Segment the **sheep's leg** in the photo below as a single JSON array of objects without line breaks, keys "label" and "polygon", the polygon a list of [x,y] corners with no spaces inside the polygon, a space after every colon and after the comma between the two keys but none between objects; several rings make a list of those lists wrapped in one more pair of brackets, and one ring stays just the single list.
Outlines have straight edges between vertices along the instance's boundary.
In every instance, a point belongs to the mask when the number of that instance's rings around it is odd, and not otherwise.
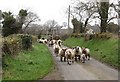
[{"label": "sheep's leg", "polygon": [[82,58],[82,63],[85,63],[85,57]]},{"label": "sheep's leg", "polygon": [[88,54],[88,60],[90,60],[90,54]]},{"label": "sheep's leg", "polygon": [[56,54],[56,57],[58,57],[58,54]]},{"label": "sheep's leg", "polygon": [[68,59],[68,64],[71,65],[71,59]]},{"label": "sheep's leg", "polygon": [[87,55],[85,53],[85,57],[87,60]]},{"label": "sheep's leg", "polygon": [[69,64],[70,66],[69,60],[67,57],[67,64]]},{"label": "sheep's leg", "polygon": [[66,62],[66,57],[64,57],[64,62]]},{"label": "sheep's leg", "polygon": [[78,58],[80,62],[80,55],[78,55]]},{"label": "sheep's leg", "polygon": [[74,63],[74,56],[72,59],[72,63]]},{"label": "sheep's leg", "polygon": [[62,62],[62,57],[60,57],[60,61]]},{"label": "sheep's leg", "polygon": [[67,59],[67,63],[69,64],[69,59]]},{"label": "sheep's leg", "polygon": [[77,55],[75,55],[75,61],[77,61]]}]

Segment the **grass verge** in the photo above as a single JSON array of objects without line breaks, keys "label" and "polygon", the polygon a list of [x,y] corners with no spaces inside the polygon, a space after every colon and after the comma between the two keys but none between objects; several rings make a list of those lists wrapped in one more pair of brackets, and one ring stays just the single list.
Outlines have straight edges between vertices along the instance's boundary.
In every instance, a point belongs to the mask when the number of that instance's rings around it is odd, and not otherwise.
[{"label": "grass verge", "polygon": [[120,67],[118,59],[118,40],[116,39],[93,39],[88,41],[84,41],[84,39],[82,38],[76,38],[70,37],[72,38],[69,38],[64,41],[64,45],[69,46],[67,47],[78,46],[76,45],[83,47],[81,46],[90,48],[91,52],[91,56],[99,60],[100,61],[101,61],[110,65],[116,68]]},{"label": "grass verge", "polygon": [[50,53],[47,47],[43,44],[35,43],[33,46],[33,50],[31,51],[23,51],[20,53],[19,54],[19,55],[13,57],[9,56],[6,56],[5,61],[5,63],[9,66],[4,67],[3,69],[4,73],[3,76],[3,80],[36,80],[42,78],[47,74],[53,69],[54,65],[51,54]]}]

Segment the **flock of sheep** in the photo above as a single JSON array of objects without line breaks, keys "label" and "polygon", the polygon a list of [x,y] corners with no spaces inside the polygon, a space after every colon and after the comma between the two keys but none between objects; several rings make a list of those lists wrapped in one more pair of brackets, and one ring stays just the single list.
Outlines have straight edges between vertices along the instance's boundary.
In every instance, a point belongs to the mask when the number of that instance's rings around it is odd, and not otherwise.
[{"label": "flock of sheep", "polygon": [[62,62],[62,61],[66,62],[66,60],[68,64],[71,65],[73,63],[75,62],[73,61],[82,61],[80,62],[85,63],[85,61],[90,60],[90,49],[77,46],[70,48],[62,46],[62,41],[60,40],[50,40],[46,39],[42,38],[44,39],[38,39],[38,42],[41,43],[48,44],[49,47],[53,47],[54,52],[56,56],[56,57],[60,57],[60,61]]}]

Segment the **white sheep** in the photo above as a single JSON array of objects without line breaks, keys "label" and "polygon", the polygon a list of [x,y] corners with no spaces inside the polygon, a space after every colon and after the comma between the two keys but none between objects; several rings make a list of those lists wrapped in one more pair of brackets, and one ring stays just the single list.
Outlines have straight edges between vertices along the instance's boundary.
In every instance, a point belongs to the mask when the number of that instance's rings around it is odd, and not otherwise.
[{"label": "white sheep", "polygon": [[95,34],[94,30],[90,28],[86,31],[86,34]]},{"label": "white sheep", "polygon": [[56,55],[57,58],[59,52],[60,46],[58,44],[54,44],[53,47],[54,52]]},{"label": "white sheep", "polygon": [[74,63],[75,51],[76,50],[70,48],[65,51],[65,56],[67,60],[67,62],[70,66],[73,62]]},{"label": "white sheep", "polygon": [[38,39],[37,41],[40,43],[45,43],[43,44],[47,43],[47,39]]}]

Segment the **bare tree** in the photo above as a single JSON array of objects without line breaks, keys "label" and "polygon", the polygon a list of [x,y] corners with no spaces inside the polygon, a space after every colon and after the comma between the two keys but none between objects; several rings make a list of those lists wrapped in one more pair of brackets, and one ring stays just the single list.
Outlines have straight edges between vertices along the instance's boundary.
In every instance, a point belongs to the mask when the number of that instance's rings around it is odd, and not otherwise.
[{"label": "bare tree", "polygon": [[[72,14],[73,18],[77,18],[78,19],[79,17],[80,21],[82,21],[84,24],[84,29],[85,29],[88,23],[91,22],[90,19],[99,18],[101,21],[101,32],[106,32],[107,25],[111,22],[110,21],[118,17],[117,16],[117,15],[111,16],[109,15],[114,13],[111,13],[114,11],[112,10],[113,11],[110,10],[111,4],[109,4],[109,0],[106,1],[108,2],[102,2],[102,0],[99,2],[82,2],[79,0],[74,1],[75,5],[74,5],[71,11],[71,16]],[[118,9],[119,3],[117,6],[111,5],[114,6],[115,10],[119,13]],[[120,1],[119,2],[120,4]]]},{"label": "bare tree", "polygon": [[43,27],[42,25],[34,24],[30,24],[28,29],[27,27],[26,30],[23,32],[26,33],[35,35],[39,35],[37,34],[42,33]]},{"label": "bare tree", "polygon": [[38,15],[32,12],[28,12],[28,14],[25,19],[24,23],[25,27],[23,29],[23,33],[26,29],[26,27],[27,29],[29,25],[35,22],[41,21],[40,20],[38,16],[36,16]]},{"label": "bare tree", "polygon": [[[108,0],[105,2],[104,2],[101,0],[99,1],[101,2],[97,2],[98,9],[99,15],[99,17],[101,21],[101,33],[106,32],[108,25],[110,22],[112,20],[116,18],[117,18],[117,14],[115,15],[116,14],[113,15],[113,12],[116,12],[112,9],[110,9],[114,7],[112,2],[111,5],[109,1],[110,0]],[[113,16],[111,16],[112,14]]]},{"label": "bare tree", "polygon": [[86,2],[82,2],[78,0],[77,0],[75,4],[75,7],[74,5],[71,11],[71,15],[73,16],[73,19],[76,18],[78,19],[79,18],[80,23],[83,22],[84,23],[84,27],[83,32],[89,22],[90,18],[95,14],[93,13],[97,13],[97,7],[95,3],[93,2],[88,2],[84,3]]},{"label": "bare tree", "polygon": [[46,28],[48,32],[48,34],[52,34],[53,35],[55,31],[56,26],[57,28],[58,23],[54,20],[50,20],[46,21],[44,25],[48,28]]}]

